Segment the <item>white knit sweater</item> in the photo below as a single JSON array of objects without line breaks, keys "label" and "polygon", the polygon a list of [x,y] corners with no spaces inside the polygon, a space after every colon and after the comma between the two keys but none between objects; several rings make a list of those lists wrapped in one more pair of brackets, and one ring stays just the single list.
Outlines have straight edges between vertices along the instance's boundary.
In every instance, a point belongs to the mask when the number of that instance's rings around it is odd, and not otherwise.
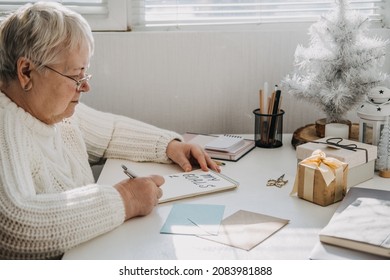
[{"label": "white knit sweater", "polygon": [[181,138],[178,134],[127,118],[97,111],[82,104],[78,104],[75,115],[55,125],[46,125],[24,111],[2,93],[0,93],[0,259],[42,259],[58,257],[70,248],[113,229],[123,223],[125,214],[123,202],[118,192],[111,186],[95,185],[89,163],[97,162],[100,158],[121,158],[139,161],[169,162],[165,152],[168,144],[172,139]]}]

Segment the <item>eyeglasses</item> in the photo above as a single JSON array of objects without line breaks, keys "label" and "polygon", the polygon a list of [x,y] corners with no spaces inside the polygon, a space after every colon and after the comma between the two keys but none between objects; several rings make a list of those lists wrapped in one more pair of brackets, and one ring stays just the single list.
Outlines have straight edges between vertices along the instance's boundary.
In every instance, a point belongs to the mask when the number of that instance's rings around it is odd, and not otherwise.
[{"label": "eyeglasses", "polygon": [[45,65],[44,67],[45,67],[54,72],[62,76],[70,79],[76,82],[76,90],[79,91],[80,91],[81,87],[87,82],[91,79],[92,75],[90,74],[84,74],[84,77],[78,80],[77,80],[70,76],[63,74],[56,70],[50,67]]}]

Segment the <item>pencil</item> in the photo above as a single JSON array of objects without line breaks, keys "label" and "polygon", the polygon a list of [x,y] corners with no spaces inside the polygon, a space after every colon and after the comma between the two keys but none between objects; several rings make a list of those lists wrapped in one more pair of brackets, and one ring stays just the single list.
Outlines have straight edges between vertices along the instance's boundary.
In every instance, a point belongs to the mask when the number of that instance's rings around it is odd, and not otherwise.
[{"label": "pencil", "polygon": [[275,132],[277,118],[277,114],[279,109],[279,105],[281,92],[280,90],[276,90],[276,94],[274,96],[274,101],[272,113],[271,122],[269,130],[269,135],[268,139],[271,141],[273,141],[275,136],[276,130]]},{"label": "pencil", "polygon": [[266,137],[266,143],[268,144],[270,139],[269,139],[272,120],[272,114],[274,109],[275,95],[275,91],[274,91],[269,98],[267,115],[267,129],[265,139]]},{"label": "pencil", "polygon": [[261,115],[262,114],[264,113],[264,93],[262,89],[260,89],[259,92],[259,98],[260,104],[259,102],[260,107],[259,107]]},{"label": "pencil", "polygon": [[263,132],[264,120],[262,115],[265,113],[264,108],[264,92],[261,88],[259,92],[260,105],[259,110],[260,115],[259,119],[260,127],[260,139],[262,142],[263,136]]},{"label": "pencil", "polygon": [[219,162],[221,161],[214,160],[215,163],[219,166],[224,166],[227,165],[223,162]]}]

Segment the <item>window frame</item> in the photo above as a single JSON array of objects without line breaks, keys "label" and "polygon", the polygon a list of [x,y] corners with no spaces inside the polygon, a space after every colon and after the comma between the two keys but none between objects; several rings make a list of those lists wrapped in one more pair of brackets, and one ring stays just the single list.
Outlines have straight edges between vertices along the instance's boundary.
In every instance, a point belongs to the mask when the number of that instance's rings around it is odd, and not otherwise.
[{"label": "window frame", "polygon": [[[132,9],[132,0],[128,0],[128,13],[127,13],[129,29],[133,31],[146,31],[144,32],[153,31],[231,31],[254,30],[295,30],[301,28],[306,28],[313,24],[316,20],[310,20],[294,22],[274,22],[254,23],[232,24],[227,23],[219,25],[190,25],[168,26],[154,26],[138,25],[139,17],[134,15]],[[389,11],[388,13],[384,12],[382,21],[371,21],[370,28],[379,28],[390,29],[390,0],[383,0],[384,11]]]},{"label": "window frame", "polygon": [[89,23],[93,31],[124,31],[128,30],[127,13],[127,0],[105,0],[108,10],[108,14],[104,15],[85,14],[81,13]]},{"label": "window frame", "polygon": [[[65,6],[67,6],[83,15],[89,23],[93,31],[97,32],[102,31],[187,31],[226,31],[231,30],[235,31],[246,30],[253,30],[286,29],[290,30],[309,26],[315,21],[285,23],[281,22],[255,24],[257,23],[237,24],[211,25],[181,26],[173,26],[151,27],[143,26],[134,24],[138,19],[133,15],[132,0],[103,0],[103,6],[90,11],[86,11],[87,8],[77,7],[77,3],[68,4],[64,3]],[[31,2],[31,1],[5,1],[0,4],[0,12],[5,12],[14,9],[26,3]],[[390,29],[390,12],[384,15],[383,23],[375,22],[371,23],[371,27],[376,28],[381,28]],[[386,11],[390,11],[390,0],[384,0],[384,8]],[[57,2],[61,2],[61,0],[57,0]],[[106,10],[106,12],[101,11]],[[32,0],[36,1],[40,0]]]},{"label": "window frame", "polygon": [[[62,3],[66,6],[73,10],[82,14],[84,18],[88,21],[93,31],[124,31],[128,30],[127,5],[130,5],[127,0],[103,0],[102,5],[91,8],[84,6],[77,6],[77,2],[67,3]],[[38,0],[33,1],[6,1],[0,2],[0,12],[5,13],[14,10],[23,5],[30,2],[37,2]],[[61,2],[60,0],[55,2]]]}]

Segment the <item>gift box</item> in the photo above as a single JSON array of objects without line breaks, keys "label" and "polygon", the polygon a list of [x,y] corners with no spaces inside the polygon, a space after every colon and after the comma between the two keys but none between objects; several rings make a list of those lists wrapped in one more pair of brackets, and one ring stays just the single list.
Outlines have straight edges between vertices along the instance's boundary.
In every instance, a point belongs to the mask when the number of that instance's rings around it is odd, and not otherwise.
[{"label": "gift box", "polygon": [[296,151],[298,162],[310,156],[315,150],[319,149],[325,153],[327,157],[332,157],[348,164],[348,173],[347,188],[356,185],[372,178],[373,178],[375,170],[375,161],[377,157],[377,146],[340,138],[330,137],[323,138],[297,146]]},{"label": "gift box", "polygon": [[345,195],[347,187],[348,164],[337,159],[329,157],[326,157],[325,153],[320,150],[315,150],[312,155],[298,163],[298,167],[292,194],[296,194],[301,198],[322,206],[326,206],[342,200]]}]

